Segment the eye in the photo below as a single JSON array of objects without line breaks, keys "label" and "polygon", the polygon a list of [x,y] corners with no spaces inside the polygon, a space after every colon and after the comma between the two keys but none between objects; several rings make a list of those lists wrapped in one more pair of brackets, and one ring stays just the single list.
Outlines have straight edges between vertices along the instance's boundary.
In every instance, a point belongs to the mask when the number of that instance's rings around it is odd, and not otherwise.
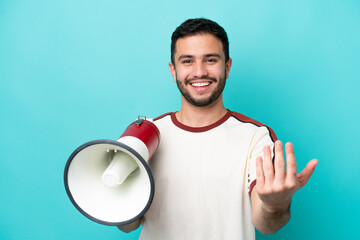
[{"label": "eye", "polygon": [[216,63],[217,61],[217,59],[215,58],[210,58],[206,59],[206,62],[211,63]]},{"label": "eye", "polygon": [[191,60],[189,59],[185,59],[181,62],[184,64],[190,64],[191,62]]}]

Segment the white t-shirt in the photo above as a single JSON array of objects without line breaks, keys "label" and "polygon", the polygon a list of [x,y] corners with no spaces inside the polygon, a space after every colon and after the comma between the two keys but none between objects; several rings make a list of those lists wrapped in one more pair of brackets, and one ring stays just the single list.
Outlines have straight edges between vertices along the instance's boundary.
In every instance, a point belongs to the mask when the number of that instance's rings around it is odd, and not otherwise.
[{"label": "white t-shirt", "polygon": [[140,240],[167,240],[178,239],[182,240],[195,239],[213,240],[225,239],[250,240],[255,239],[255,231],[251,218],[251,210],[250,193],[256,181],[256,157],[263,154],[263,145],[269,145],[273,149],[276,137],[273,131],[268,127],[239,113],[230,111],[216,123],[206,127],[195,128],[186,126],[177,121],[174,113],[169,113],[154,119],[155,125],[159,128],[161,136],[159,148],[150,160],[149,165],[154,176],[155,184],[155,195],[151,206],[143,218]]}]

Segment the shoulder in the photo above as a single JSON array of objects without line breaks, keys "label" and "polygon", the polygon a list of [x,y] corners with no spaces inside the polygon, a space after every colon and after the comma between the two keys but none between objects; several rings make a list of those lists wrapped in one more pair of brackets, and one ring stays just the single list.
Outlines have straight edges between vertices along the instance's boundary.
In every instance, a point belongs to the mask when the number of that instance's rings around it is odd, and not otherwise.
[{"label": "shoulder", "polygon": [[273,129],[268,126],[267,125],[260,122],[243,114],[237,112],[231,111],[231,117],[238,122],[244,124],[249,124],[255,127],[256,128],[266,128],[268,131],[270,135],[273,140],[276,140],[277,138]]},{"label": "shoulder", "polygon": [[260,122],[245,115],[237,112],[231,111],[231,116],[237,120],[243,123],[250,123],[256,126],[266,126],[266,125]]},{"label": "shoulder", "polygon": [[170,115],[174,112],[169,112],[164,114],[163,114],[153,119],[153,121],[157,121],[168,116],[172,116]]}]

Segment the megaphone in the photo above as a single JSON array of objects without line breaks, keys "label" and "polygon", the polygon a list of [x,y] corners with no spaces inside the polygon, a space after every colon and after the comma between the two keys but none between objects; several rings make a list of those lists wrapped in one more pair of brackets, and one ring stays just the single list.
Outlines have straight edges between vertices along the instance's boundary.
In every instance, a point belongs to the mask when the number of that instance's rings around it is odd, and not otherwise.
[{"label": "megaphone", "polygon": [[147,163],[159,145],[160,139],[160,133],[158,129],[152,121],[141,116],[129,126],[117,141],[109,140],[96,140],[85,143],[76,149],[69,158],[66,164],[64,172],[64,181],[66,192],[72,203],[84,216],[98,223],[106,225],[115,226],[124,225],[135,221],[145,214],[152,202],[154,194],[154,181],[153,176]]}]

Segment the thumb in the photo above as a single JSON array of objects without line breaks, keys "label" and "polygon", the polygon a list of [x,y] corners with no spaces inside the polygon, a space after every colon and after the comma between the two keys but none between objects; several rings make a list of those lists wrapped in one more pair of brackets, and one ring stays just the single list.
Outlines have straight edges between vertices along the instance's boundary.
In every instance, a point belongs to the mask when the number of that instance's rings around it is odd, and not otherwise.
[{"label": "thumb", "polygon": [[314,160],[309,161],[304,169],[297,175],[297,179],[300,183],[300,188],[302,188],[308,181],[312,175],[314,171],[317,164],[318,164],[318,160],[316,159],[312,159]]}]

